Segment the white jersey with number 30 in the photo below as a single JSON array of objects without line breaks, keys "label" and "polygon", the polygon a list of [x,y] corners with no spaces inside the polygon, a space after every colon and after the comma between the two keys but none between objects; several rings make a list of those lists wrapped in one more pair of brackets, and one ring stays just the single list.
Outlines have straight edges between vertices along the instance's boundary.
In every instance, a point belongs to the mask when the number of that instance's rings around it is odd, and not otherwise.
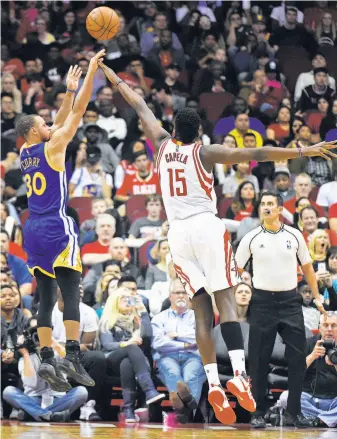
[{"label": "white jersey with number 30", "polygon": [[216,204],[216,197],[213,185],[213,174],[206,171],[202,164],[199,153],[201,145],[197,143],[179,145],[174,139],[170,138],[164,141],[159,150],[157,158],[157,167],[159,174],[163,200],[168,220],[170,224],[175,220],[182,220],[203,213],[217,213]]}]

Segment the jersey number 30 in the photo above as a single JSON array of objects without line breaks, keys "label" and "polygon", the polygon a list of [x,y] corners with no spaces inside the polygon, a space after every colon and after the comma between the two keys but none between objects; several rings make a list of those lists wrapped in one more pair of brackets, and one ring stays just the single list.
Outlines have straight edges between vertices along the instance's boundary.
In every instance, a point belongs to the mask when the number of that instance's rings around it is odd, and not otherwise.
[{"label": "jersey number 30", "polygon": [[32,177],[28,174],[25,175],[25,179],[27,187],[27,197],[29,198],[32,194],[33,193],[39,196],[40,196],[45,192],[47,184],[46,185],[46,180],[44,176],[41,172],[36,172]]},{"label": "jersey number 30", "polygon": [[186,180],[183,174],[184,174],[184,169],[168,169],[169,176],[170,194],[172,197],[175,196],[186,196],[187,194],[187,187]]}]

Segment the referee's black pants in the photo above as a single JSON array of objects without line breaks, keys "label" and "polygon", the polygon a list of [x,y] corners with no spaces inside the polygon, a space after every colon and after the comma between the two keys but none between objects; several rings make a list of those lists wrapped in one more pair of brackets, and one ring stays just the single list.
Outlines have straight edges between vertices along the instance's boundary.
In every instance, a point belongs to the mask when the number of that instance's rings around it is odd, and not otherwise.
[{"label": "referee's black pants", "polygon": [[266,411],[267,378],[269,371],[269,366],[277,332],[280,334],[286,346],[285,354],[288,364],[288,379],[289,393],[287,411],[294,416],[300,413],[300,400],[306,367],[306,342],[304,322],[302,308],[302,297],[295,290],[282,292],[272,292],[254,289],[250,305],[250,315],[249,320],[250,324],[249,341],[249,371],[252,381],[252,392],[257,405],[256,416],[264,415]]}]

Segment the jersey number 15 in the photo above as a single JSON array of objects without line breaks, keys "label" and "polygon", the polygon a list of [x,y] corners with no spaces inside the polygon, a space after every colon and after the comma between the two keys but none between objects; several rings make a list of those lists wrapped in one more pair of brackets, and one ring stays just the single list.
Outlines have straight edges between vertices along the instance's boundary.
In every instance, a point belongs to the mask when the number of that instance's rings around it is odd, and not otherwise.
[{"label": "jersey number 15", "polygon": [[187,187],[186,180],[183,174],[184,174],[184,169],[168,169],[169,177],[170,194],[172,197],[175,196],[186,196],[187,194]]}]

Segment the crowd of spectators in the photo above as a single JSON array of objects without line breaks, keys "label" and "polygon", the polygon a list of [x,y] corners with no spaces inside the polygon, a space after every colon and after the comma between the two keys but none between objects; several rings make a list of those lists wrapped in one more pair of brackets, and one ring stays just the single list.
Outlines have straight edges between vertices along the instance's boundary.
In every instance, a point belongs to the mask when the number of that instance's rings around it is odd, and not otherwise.
[{"label": "crowd of spectators", "polygon": [[[201,118],[200,141],[205,144],[220,143],[229,148],[306,147],[319,141],[337,139],[337,105],[336,88],[337,68],[337,2],[253,2],[245,1],[156,2],[46,1],[7,2],[2,4],[1,83],[1,250],[1,367],[3,399],[13,405],[11,419],[66,420],[82,405],[80,420],[99,420],[112,397],[105,383],[111,377],[121,377],[124,419],[129,423],[141,418],[144,405],[161,399],[153,381],[156,374],[167,388],[173,408],[179,412],[182,404],[177,396],[177,382],[187,382],[196,403],[200,400],[205,377],[196,343],[194,313],[171,260],[167,235],[168,229],[155,163],[156,153],[136,114],[106,80],[100,69],[95,76],[92,95],[81,125],[67,150],[67,174],[69,185],[68,212],[79,226],[83,276],[81,311],[81,348],[85,368],[97,383],[92,389],[80,387],[69,396],[48,393],[49,401],[44,403],[46,388],[36,377],[37,358],[19,338],[26,325],[34,327],[34,318],[39,308],[39,291],[25,264],[22,229],[27,215],[26,189],[20,170],[19,151],[24,141],[16,136],[15,124],[22,114],[38,114],[51,126],[65,94],[65,77],[70,65],[79,64],[85,77],[92,54],[104,46],[107,50],[106,61],[130,87],[142,96],[163,126],[171,133],[175,113],[184,106],[197,110]],[[301,231],[307,241],[326,310],[337,311],[337,161],[302,157],[291,161],[259,163],[253,162],[229,166],[217,165],[214,170],[219,215],[229,228],[234,249],[247,232],[260,225],[259,193],[273,188],[284,200],[283,221]],[[119,30],[114,40],[94,41],[85,29],[85,19],[93,8],[102,4],[113,7],[121,18]],[[312,293],[299,270],[299,292],[303,298],[303,313],[308,334],[317,333],[320,323],[319,313],[312,301]],[[249,302],[254,293],[248,266],[236,293],[239,321],[249,325]],[[62,321],[63,304],[59,293],[53,314],[53,346],[58,355],[64,355],[65,336]],[[337,340],[337,323],[332,317],[331,337]],[[331,386],[337,386],[337,375],[330,371]],[[21,389],[33,400],[23,399]],[[59,414],[68,409],[67,419]],[[145,395],[140,395],[137,383]]]}]

